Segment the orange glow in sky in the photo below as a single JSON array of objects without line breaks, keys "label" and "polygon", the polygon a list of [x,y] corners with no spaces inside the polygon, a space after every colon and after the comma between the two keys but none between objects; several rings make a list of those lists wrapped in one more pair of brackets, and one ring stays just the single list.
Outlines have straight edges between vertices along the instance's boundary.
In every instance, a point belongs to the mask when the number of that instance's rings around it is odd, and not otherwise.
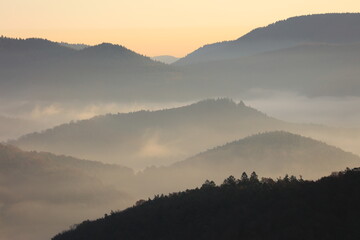
[{"label": "orange glow in sky", "polygon": [[340,12],[360,12],[360,1],[356,0],[285,0],[262,1],[217,0],[106,0],[0,0],[0,35],[25,38],[30,37],[40,37],[55,41],[63,41],[75,43],[97,44],[103,42],[109,42],[122,45],[139,53],[150,56],[161,55],[170,55],[181,57],[207,43],[236,39],[254,28],[266,25],[293,16],[317,13]]}]

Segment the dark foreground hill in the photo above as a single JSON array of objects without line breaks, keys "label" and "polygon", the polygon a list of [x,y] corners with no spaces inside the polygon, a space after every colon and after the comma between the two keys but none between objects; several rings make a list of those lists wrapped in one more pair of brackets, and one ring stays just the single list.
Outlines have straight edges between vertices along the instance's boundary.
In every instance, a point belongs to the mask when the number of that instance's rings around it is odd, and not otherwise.
[{"label": "dark foreground hill", "polygon": [[[105,164],[46,153],[32,152],[25,152],[10,146],[0,145],[0,208],[1,236],[5,239],[12,239],[43,240],[74,223],[86,218],[93,219],[112,209],[120,209],[131,206],[135,199],[146,199],[156,194],[180,191],[198,186],[208,178],[218,182],[231,174],[238,175],[244,171],[255,171],[264,176],[277,177],[287,174],[301,175],[305,178],[316,178],[347,167],[359,166],[360,161],[359,157],[315,140],[284,132],[270,132],[253,136],[215,148],[168,167],[150,168],[136,174],[130,169],[121,166]],[[112,155],[110,151],[105,155]]]},{"label": "dark foreground hill", "polygon": [[219,187],[210,182],[206,182],[201,188],[154,198],[145,202],[139,202],[138,206],[130,208],[124,211],[111,214],[95,221],[85,221],[71,230],[58,234],[52,240],[111,240],[176,239],[216,240],[221,239],[229,240],[236,239],[252,240],[257,239],[277,240],[288,239],[305,239],[310,240],[331,239],[357,240],[360,234],[360,221],[359,217],[360,209],[360,169],[353,169],[323,178],[315,182],[298,180],[293,177],[286,177],[275,182],[270,179],[258,180],[255,173],[248,179],[244,174],[240,180],[230,177]]}]

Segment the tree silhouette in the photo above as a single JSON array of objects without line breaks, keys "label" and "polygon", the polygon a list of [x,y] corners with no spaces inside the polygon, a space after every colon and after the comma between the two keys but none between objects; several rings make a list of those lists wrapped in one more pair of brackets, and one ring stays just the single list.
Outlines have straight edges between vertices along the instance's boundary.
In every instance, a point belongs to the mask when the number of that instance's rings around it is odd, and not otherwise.
[{"label": "tree silhouette", "polygon": [[235,186],[237,183],[237,179],[233,176],[232,175],[230,176],[224,180],[224,181],[222,185],[223,186]]},{"label": "tree silhouette", "polygon": [[246,172],[243,172],[241,176],[241,182],[243,183],[247,183],[249,180],[248,176]]},{"label": "tree silhouette", "polygon": [[212,181],[206,180],[201,187],[201,189],[207,189],[216,187],[216,185],[214,181]]},{"label": "tree silhouette", "polygon": [[256,183],[259,182],[258,177],[258,176],[254,170],[251,174],[250,178],[250,182],[252,183]]},{"label": "tree silhouette", "polygon": [[[188,190],[167,196],[161,195],[142,204],[94,221],[86,221],[76,226],[76,228],[59,234],[52,240],[98,240],[102,239],[153,240],[164,239],[181,240],[186,239],[209,240],[222,239],[231,240],[242,239],[246,240],[259,239],[275,240],[284,239],[301,239],[354,240],[360,237],[359,219],[360,205],[360,171],[348,170],[336,175],[323,178],[317,181],[296,181],[291,177],[280,178],[276,181],[265,178],[256,184],[236,184],[236,178],[231,176],[224,180],[222,186],[215,186],[213,182],[208,180],[204,183],[201,189]],[[254,182],[257,174],[253,173],[251,178]],[[211,191],[203,191],[205,189],[211,186]],[[246,182],[246,174],[243,174]]]}]

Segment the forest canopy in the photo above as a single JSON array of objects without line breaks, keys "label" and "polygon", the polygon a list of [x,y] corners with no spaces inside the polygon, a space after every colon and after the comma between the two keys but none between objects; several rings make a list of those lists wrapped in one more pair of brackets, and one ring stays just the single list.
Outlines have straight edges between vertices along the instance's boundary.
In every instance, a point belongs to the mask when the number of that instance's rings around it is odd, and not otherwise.
[{"label": "forest canopy", "polygon": [[55,236],[52,240],[103,239],[125,239],[130,240],[143,239],[256,239],[358,239],[360,232],[360,220],[358,216],[360,209],[359,201],[360,197],[360,168],[334,173],[317,181],[307,181],[291,176],[275,179],[263,178],[259,179],[255,172],[249,174],[243,173],[240,179],[230,176],[219,186],[208,180],[199,188],[166,195],[158,195],[146,201],[140,201],[135,206],[120,212],[113,212],[95,221],[85,221],[69,230]]}]

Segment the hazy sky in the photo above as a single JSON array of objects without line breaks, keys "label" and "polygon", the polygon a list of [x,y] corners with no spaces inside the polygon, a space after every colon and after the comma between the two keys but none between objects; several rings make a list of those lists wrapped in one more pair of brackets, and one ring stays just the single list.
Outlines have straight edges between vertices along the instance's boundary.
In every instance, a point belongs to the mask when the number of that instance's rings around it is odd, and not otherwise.
[{"label": "hazy sky", "polygon": [[271,0],[245,1],[233,0],[118,0],[0,0],[0,34],[12,37],[41,37],[56,41],[63,41],[80,43],[95,44],[103,42],[110,42],[120,44],[138,52],[149,56],[169,54],[180,57],[207,43],[235,39],[256,27],[263,26],[273,22],[293,16],[315,13],[340,12],[360,12],[360,0]]}]

